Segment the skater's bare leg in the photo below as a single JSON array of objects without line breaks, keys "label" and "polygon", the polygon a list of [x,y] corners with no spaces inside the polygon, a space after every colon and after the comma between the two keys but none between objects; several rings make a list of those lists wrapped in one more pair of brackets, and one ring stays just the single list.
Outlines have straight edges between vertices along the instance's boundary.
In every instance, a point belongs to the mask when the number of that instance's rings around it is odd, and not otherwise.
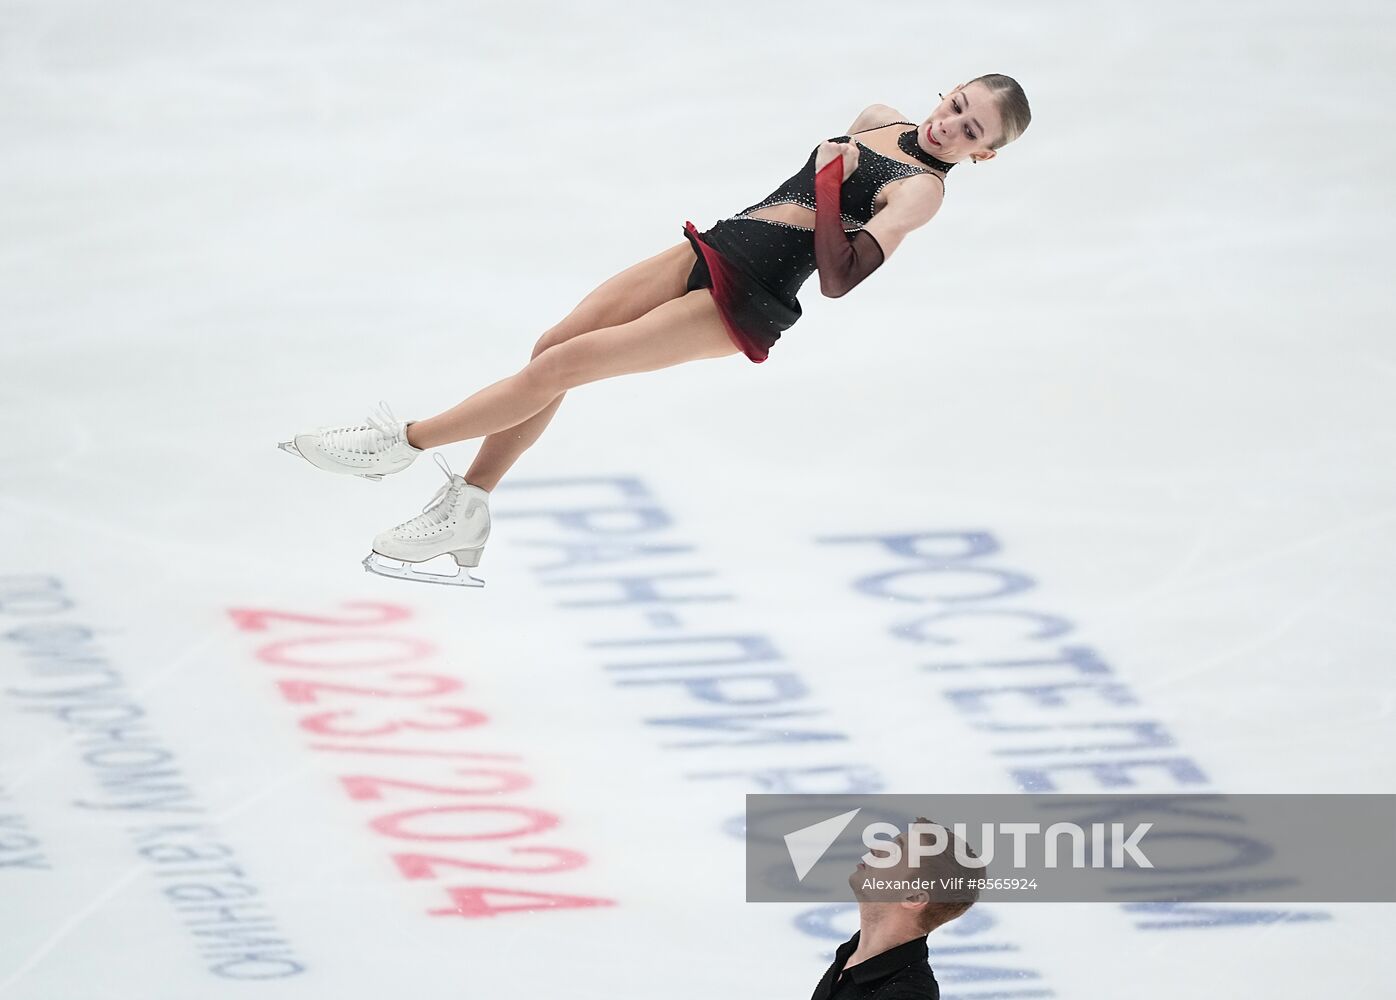
[{"label": "skater's bare leg", "polygon": [[737,353],[708,290],[699,289],[663,303],[634,321],[581,334],[541,352],[521,371],[481,390],[442,414],[412,424],[408,429],[409,442],[416,448],[429,448],[464,439],[479,437],[510,428],[542,411],[570,388],[618,375],[657,370],[692,360],[722,357]]},{"label": "skater's bare leg", "polygon": [[465,477],[468,483],[479,486],[487,491],[493,491],[504,475],[527,449],[537,441],[565,398],[564,393],[559,395],[541,411],[516,426],[487,435]]},{"label": "skater's bare leg", "polygon": [[[687,278],[695,260],[691,244],[686,241],[626,269],[604,282],[584,298],[566,317],[538,340],[531,356],[535,358],[545,350],[581,334],[631,321],[663,303],[686,293]],[[520,424],[487,435],[465,477],[467,482],[491,492],[524,452],[537,441],[557,411],[565,394],[561,394],[540,411]]]},{"label": "skater's bare leg", "polygon": [[[640,317],[656,306],[685,294],[687,279],[695,260],[691,244],[686,240],[616,274],[593,290],[560,322],[544,334],[535,344],[532,354],[534,358],[549,348],[581,334],[631,321]],[[565,394],[560,395],[526,421],[487,435],[465,477],[468,482],[491,491],[523,453],[536,442],[557,411]]]}]

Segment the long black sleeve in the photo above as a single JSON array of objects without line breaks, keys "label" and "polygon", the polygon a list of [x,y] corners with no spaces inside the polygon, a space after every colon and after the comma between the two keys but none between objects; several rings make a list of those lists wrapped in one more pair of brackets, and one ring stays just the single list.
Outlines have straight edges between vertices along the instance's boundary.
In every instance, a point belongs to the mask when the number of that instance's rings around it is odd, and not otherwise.
[{"label": "long black sleeve", "polygon": [[823,295],[838,298],[857,285],[884,262],[885,256],[877,239],[862,228],[850,237],[843,230],[841,211],[841,192],[843,180],[843,159],[837,156],[824,166],[815,176],[816,217],[814,234],[815,254]]}]

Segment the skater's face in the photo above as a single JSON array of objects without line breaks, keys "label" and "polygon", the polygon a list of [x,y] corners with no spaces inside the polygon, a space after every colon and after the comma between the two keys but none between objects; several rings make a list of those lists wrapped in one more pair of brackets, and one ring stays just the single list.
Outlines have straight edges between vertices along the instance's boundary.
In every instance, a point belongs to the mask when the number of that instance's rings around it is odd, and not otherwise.
[{"label": "skater's face", "polygon": [[[969,894],[964,886],[944,882],[947,876],[953,877],[964,869],[933,862],[935,858],[912,862],[904,833],[895,838],[900,854],[898,863],[888,868],[877,868],[860,861],[848,877],[848,883],[859,903],[860,919],[863,923],[891,918],[909,922],[923,933],[962,914],[971,906],[977,892]],[[890,852],[880,848],[870,848],[869,853],[879,858],[886,858]],[[918,816],[915,823],[927,826],[940,825]],[[885,883],[899,883],[895,888]],[[876,880],[880,880],[885,884],[879,887]]]},{"label": "skater's face", "polygon": [[1003,131],[1003,124],[995,101],[984,83],[976,81],[967,86],[962,84],[944,96],[940,103],[918,128],[917,141],[923,149],[944,162],[955,163],[970,159],[985,160],[993,158],[997,153],[988,147]]},{"label": "skater's face", "polygon": [[[859,902],[899,903],[910,898],[924,900],[926,893],[899,889],[895,890],[864,885],[866,880],[897,881],[909,882],[925,876],[925,872],[913,868],[908,857],[904,835],[899,835],[895,838],[900,850],[900,860],[895,866],[881,868],[867,865],[860,860],[848,877],[848,883]],[[868,853],[880,858],[888,857],[889,851],[878,848],[870,848]]]}]

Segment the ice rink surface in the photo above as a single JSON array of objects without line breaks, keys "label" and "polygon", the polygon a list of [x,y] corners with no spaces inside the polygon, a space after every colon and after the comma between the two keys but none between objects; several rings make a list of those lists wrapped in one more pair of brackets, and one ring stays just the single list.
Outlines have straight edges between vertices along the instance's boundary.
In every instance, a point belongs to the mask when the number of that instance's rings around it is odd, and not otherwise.
[{"label": "ice rink surface", "polygon": [[[1380,3],[709,3],[104,4],[0,2],[0,339],[4,553],[0,574],[0,999],[806,997],[857,918],[851,906],[743,902],[742,796],[755,791],[1008,792],[1034,773],[1058,790],[1115,791],[1392,792],[1396,786],[1392,557],[1396,557],[1396,368],[1391,299],[1396,13]],[[1031,128],[993,162],[951,171],[945,208],[862,287],[837,301],[804,286],[805,316],[758,366],[738,355],[580,387],[493,496],[494,530],[476,591],[385,581],[359,569],[374,534],[416,513],[443,479],[428,462],[379,484],[325,475],[273,449],[297,429],[359,420],[380,397],[410,418],[431,414],[521,367],[537,337],[604,279],[761,198],[872,102],[924,119],[941,91],[993,71],[1017,78],[1034,108]],[[1268,907],[985,904],[930,937],[945,998],[1387,996],[1384,948],[1396,928],[1392,905]],[[443,450],[460,472],[475,450],[469,441]]]}]

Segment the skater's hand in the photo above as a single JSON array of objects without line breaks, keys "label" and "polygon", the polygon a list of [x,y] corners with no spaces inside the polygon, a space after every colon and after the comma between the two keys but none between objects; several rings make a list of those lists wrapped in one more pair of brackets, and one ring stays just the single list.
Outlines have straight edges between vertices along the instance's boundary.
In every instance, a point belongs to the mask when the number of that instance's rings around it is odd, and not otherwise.
[{"label": "skater's hand", "polygon": [[826,165],[838,156],[843,156],[843,181],[847,179],[857,168],[859,157],[859,151],[856,143],[837,143],[829,141],[823,141],[818,148],[815,161],[815,170],[816,174]]}]

